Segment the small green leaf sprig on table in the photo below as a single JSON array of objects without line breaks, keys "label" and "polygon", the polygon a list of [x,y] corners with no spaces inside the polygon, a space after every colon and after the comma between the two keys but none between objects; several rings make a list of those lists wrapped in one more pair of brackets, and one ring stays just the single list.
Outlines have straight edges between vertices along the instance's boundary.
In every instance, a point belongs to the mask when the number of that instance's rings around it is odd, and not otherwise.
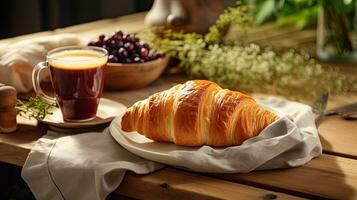
[{"label": "small green leaf sprig on table", "polygon": [[26,117],[30,119],[33,118],[40,120],[44,119],[48,114],[53,114],[51,110],[55,107],[56,107],[56,103],[51,103],[42,99],[39,97],[31,97],[28,101],[24,101],[18,100],[18,104],[16,107],[16,111],[18,115]]},{"label": "small green leaf sprig on table", "polygon": [[322,93],[327,91],[333,94],[339,94],[357,90],[357,80],[348,77],[331,68],[323,68],[304,51],[290,50],[283,53],[277,53],[270,49],[264,49],[255,44],[251,44],[245,45],[235,41],[230,41],[223,37],[231,25],[239,25],[242,31],[248,27],[250,23],[247,6],[239,5],[236,7],[231,7],[226,9],[218,18],[215,24],[210,28],[208,33],[204,35],[193,33],[176,32],[160,27],[151,28],[146,34],[146,39],[156,48],[173,57],[178,58],[180,62],[179,66],[183,67],[188,75],[194,78],[205,78],[216,82],[224,87],[251,93],[252,92],[267,93],[285,96],[295,100],[310,101],[316,98]]}]

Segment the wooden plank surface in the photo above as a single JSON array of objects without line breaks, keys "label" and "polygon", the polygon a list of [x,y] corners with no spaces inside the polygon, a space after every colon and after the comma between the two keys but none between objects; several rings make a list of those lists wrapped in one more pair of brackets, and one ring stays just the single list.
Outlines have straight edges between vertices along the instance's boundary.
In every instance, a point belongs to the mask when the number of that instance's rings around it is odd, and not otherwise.
[{"label": "wooden plank surface", "polygon": [[314,159],[304,166],[295,168],[253,172],[246,174],[232,174],[228,175],[222,174],[216,174],[213,176],[240,183],[244,183],[249,185],[253,185],[272,190],[303,195],[313,195],[320,197],[334,199],[357,199],[357,160],[324,154],[316,159]]},{"label": "wooden plank surface", "polygon": [[356,161],[354,160],[329,156],[326,155],[314,160],[306,166],[292,169],[280,170],[273,170],[261,172],[255,172],[247,174],[219,174],[217,177],[232,181],[260,187],[273,190],[302,195],[303,196],[314,199],[320,197],[338,199],[356,199],[357,176],[356,175]]},{"label": "wooden plank surface", "polygon": [[[247,174],[219,175],[214,176],[236,182],[275,191],[280,191],[310,197],[342,198],[345,199],[353,198],[357,199],[356,195],[357,191],[356,172],[357,140],[357,123],[350,121],[344,121],[337,117],[329,117],[319,128],[321,138],[325,152],[333,154],[338,156],[324,155],[319,158],[315,159],[305,166],[293,169],[267,171],[263,172],[255,172]],[[11,43],[20,40],[36,36],[53,34],[67,32],[75,33],[84,38],[93,38],[101,33],[109,33],[119,28],[129,32],[136,32],[144,29],[143,19],[144,13],[131,16],[118,18],[111,20],[104,20],[87,24],[31,35],[23,36],[0,41],[0,45]],[[35,141],[45,132],[45,128],[37,127],[33,125],[26,124],[21,118],[20,122],[26,125],[21,125],[16,133],[8,134],[0,134],[0,160],[6,162],[18,165],[22,165],[25,160],[27,155]],[[188,77],[177,75],[173,76],[167,75],[161,78],[147,88],[133,91],[105,91],[103,96],[123,103],[128,106],[138,100],[143,99],[155,92],[171,87],[174,83],[183,81]],[[130,191],[129,188],[135,186],[135,184],[148,184],[148,188],[153,187],[162,180],[173,181],[178,177],[180,173],[175,175],[176,172],[166,168],[158,172],[148,175],[143,176],[130,174],[119,191],[129,195]],[[268,27],[261,27],[262,30],[271,34],[279,44],[279,37],[275,37],[276,34],[281,35],[280,39],[284,39],[283,45],[298,45],[303,41],[307,43],[313,38],[313,31],[298,32],[292,29],[285,29],[284,35]],[[186,180],[192,179],[192,184],[188,181],[182,186],[178,182],[174,182],[175,187],[171,187],[173,192],[178,191],[189,194],[193,192],[190,188],[195,188],[198,184],[193,180],[201,180],[205,176],[197,176],[190,173],[186,173],[182,176],[188,176]],[[350,102],[357,101],[357,94],[348,94],[336,97],[329,102],[329,108],[339,106]],[[213,191],[218,188],[223,190],[223,188],[214,182],[218,179],[213,179],[212,185],[201,188],[208,188]],[[352,74],[357,74],[357,69],[354,65],[347,68],[342,68]],[[251,187],[247,186],[241,189],[243,193],[252,189]],[[257,194],[265,194],[264,190],[258,189]],[[159,189],[152,192],[157,194],[164,193]],[[211,194],[206,198],[216,198],[219,197]],[[343,158],[339,156],[352,157],[354,159]],[[262,38],[259,42],[263,43],[266,39]],[[299,42],[295,42],[294,38],[299,38]],[[171,174],[170,179],[164,179]]]},{"label": "wooden plank surface", "polygon": [[47,132],[48,127],[42,124],[38,124],[36,120],[29,120],[18,116],[17,118],[18,124],[17,131],[12,133],[2,134],[0,132],[0,161],[16,165],[21,166],[23,165],[26,159],[28,154],[33,146],[40,137]]},{"label": "wooden plank surface", "polygon": [[[347,197],[342,194],[343,193],[354,198],[353,194],[357,193],[357,184],[356,179],[357,171],[357,160],[342,158],[334,156],[324,155],[321,157],[313,160],[305,166],[294,169],[266,171],[267,172],[254,172],[249,174],[235,175],[220,175],[225,179],[235,181],[244,184],[248,184],[257,187],[275,191],[280,191],[285,193],[302,195],[304,197],[326,197],[330,198],[341,197]],[[141,100],[154,93],[168,88],[177,82],[181,82],[187,79],[187,77],[175,76],[172,75],[161,78],[145,89],[121,92],[115,91],[105,91],[104,96],[129,106],[138,100]],[[7,148],[10,143],[13,146],[18,146],[16,156],[5,156],[8,162],[19,165],[22,165],[31,147],[34,143],[41,135],[38,131],[33,131],[25,129],[21,129],[13,134],[0,134],[0,147]],[[349,126],[352,132],[348,132],[353,137],[346,140],[346,143],[350,142],[351,145],[355,144],[357,137],[352,133],[356,124],[350,121],[342,121],[342,123],[332,124],[331,126],[324,127],[325,121],[319,129],[323,128],[323,134],[328,133],[334,136],[332,129],[343,129]],[[321,137],[325,149],[328,142],[324,140],[325,136]],[[140,175],[135,180],[133,176],[130,180],[134,180],[141,182]],[[338,190],[329,190],[330,186],[334,188],[338,188]],[[9,149],[1,152],[10,152],[14,149]],[[151,179],[150,174],[144,177]],[[327,120],[339,121],[332,118]],[[151,174],[156,177],[155,173]],[[343,128],[338,125],[341,124]],[[1,154],[0,158],[3,159]],[[331,124],[330,122],[325,124]],[[27,152],[25,156],[24,152]],[[19,157],[18,155],[24,155]],[[321,185],[325,185],[323,188]]]},{"label": "wooden plank surface", "polygon": [[133,173],[128,173],[116,192],[122,195],[129,196],[140,199],[188,199],[186,200],[195,199],[301,199],[297,197],[281,193],[244,185],[230,182],[195,174],[184,172],[183,171],[170,168],[164,168],[166,169],[147,175],[137,175]]},{"label": "wooden plank surface", "polygon": [[320,139],[322,143],[325,153],[356,159],[357,159],[357,121],[344,120],[339,116],[331,116],[325,118],[323,123],[319,127]]},{"label": "wooden plank surface", "polygon": [[[346,198],[357,199],[357,160],[328,155],[323,155],[313,160],[306,165],[301,167],[290,169],[255,172],[244,174],[217,174],[211,175],[217,177],[243,184],[265,189],[271,191],[275,191],[310,198],[324,197],[327,198],[337,198],[348,199]],[[17,146],[16,151],[13,155],[6,156],[0,155],[0,160],[21,166],[24,162],[29,151],[35,140],[39,138],[41,134],[34,132],[7,134],[5,138],[8,141],[13,139],[13,144],[17,141],[23,145]],[[130,187],[136,184],[149,184],[147,188],[140,188],[144,190],[156,188],[155,193],[160,194],[162,189],[155,187],[155,183],[162,181],[163,183],[167,179],[159,179],[160,175],[155,174],[160,173],[166,174],[170,168],[165,168],[157,172],[151,174],[142,176],[129,174],[128,181]],[[132,195],[128,188],[129,186],[125,186],[122,192],[120,187],[119,192],[123,194]],[[197,181],[194,174],[189,173],[191,181]],[[3,150],[9,147],[0,142],[0,149]],[[1,152],[10,152],[15,149],[11,148]],[[4,136],[2,133],[0,140],[4,141]],[[181,188],[182,191],[188,192],[186,188]],[[12,158],[15,162],[11,160]],[[174,180],[174,178],[169,180]]]}]

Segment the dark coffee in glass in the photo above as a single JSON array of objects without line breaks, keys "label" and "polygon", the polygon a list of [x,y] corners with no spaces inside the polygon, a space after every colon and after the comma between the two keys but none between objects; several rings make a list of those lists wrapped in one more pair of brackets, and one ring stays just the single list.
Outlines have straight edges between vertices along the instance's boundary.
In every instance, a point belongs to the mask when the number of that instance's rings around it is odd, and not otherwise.
[{"label": "dark coffee in glass", "polygon": [[61,109],[64,120],[69,121],[87,121],[95,118],[100,98],[103,90],[104,82],[104,72],[107,61],[107,54],[104,49],[93,47],[68,47],[54,50],[49,53],[47,57],[47,67],[49,67],[51,76],[52,84],[55,91],[56,100]]}]

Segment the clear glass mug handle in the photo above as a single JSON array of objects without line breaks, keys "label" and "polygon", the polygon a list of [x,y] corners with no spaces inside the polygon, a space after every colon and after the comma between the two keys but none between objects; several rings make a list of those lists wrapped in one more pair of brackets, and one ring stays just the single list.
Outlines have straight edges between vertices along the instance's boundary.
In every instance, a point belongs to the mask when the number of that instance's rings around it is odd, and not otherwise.
[{"label": "clear glass mug handle", "polygon": [[56,99],[45,94],[41,88],[40,83],[40,74],[42,70],[48,68],[47,62],[39,62],[34,68],[32,72],[32,81],[34,90],[37,96],[38,96],[43,99],[52,103],[56,103]]}]

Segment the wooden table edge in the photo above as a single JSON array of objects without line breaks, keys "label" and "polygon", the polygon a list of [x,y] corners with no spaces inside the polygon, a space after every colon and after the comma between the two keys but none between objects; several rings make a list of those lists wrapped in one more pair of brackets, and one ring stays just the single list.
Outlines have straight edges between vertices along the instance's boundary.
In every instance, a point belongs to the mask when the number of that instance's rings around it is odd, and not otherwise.
[{"label": "wooden table edge", "polygon": [[[92,22],[87,24],[83,24],[72,27],[54,30],[43,33],[43,32],[36,34],[32,34],[9,39],[10,40],[0,40],[0,44],[6,43],[10,43],[26,37],[31,37],[35,35],[37,36],[42,35],[48,35],[67,32],[80,33],[77,31],[85,26],[87,28],[91,27],[96,26],[100,23],[109,22],[115,22],[123,20],[128,19],[135,21],[139,18],[143,18],[144,13],[140,13],[138,14],[128,16],[120,17],[113,19],[102,20],[101,22]],[[14,150],[21,154],[26,156],[19,156],[15,154],[7,154],[6,158],[1,160],[15,165],[22,166],[24,163],[27,156],[30,151],[30,149],[19,147],[10,144],[2,143],[0,140],[0,156],[4,148],[8,150]],[[128,173],[125,177],[123,184],[117,191],[120,193],[124,191],[123,195],[124,194],[128,194],[128,191],[125,191],[126,184],[133,184],[132,180],[138,181],[138,183],[147,184],[153,184],[154,188],[157,187],[157,183],[152,183],[149,181],[141,181],[137,179],[147,177],[151,177],[157,173],[153,173],[148,175],[136,175],[132,173]],[[182,189],[178,189],[176,190],[189,191],[188,187],[186,190]],[[332,155],[335,156],[344,156],[340,154],[341,155]],[[160,171],[168,170],[166,168]],[[327,154],[332,152],[326,151]],[[125,22],[122,24],[126,24],[129,22]],[[196,174],[191,173],[195,176]],[[212,178],[215,179],[217,178]],[[217,179],[220,180],[222,179]]]},{"label": "wooden table edge", "polygon": [[[142,199],[140,198],[159,196],[164,199],[172,199],[174,193],[179,199],[182,198],[189,199],[214,198],[233,199],[232,194],[207,192],[205,194],[193,191],[191,182],[195,182],[194,187],[198,189],[203,189],[197,186],[197,182],[205,180],[215,183],[206,187],[210,192],[214,188],[223,185],[228,185],[238,191],[243,190],[243,192],[247,190],[258,192],[263,199],[267,196],[285,197],[282,199],[288,199],[303,198],[316,199],[327,198],[317,195],[280,187],[262,184],[254,181],[250,182],[243,179],[242,180],[238,180],[226,178],[224,174],[219,175],[215,174],[198,173],[185,171],[168,166],[157,171],[147,174],[136,174],[130,171],[127,172],[121,184],[113,193],[130,197]],[[0,153],[4,149],[11,149],[14,153],[6,156],[0,155],[0,161],[22,167],[26,160],[27,156],[31,150],[27,148],[10,145],[0,142]],[[177,184],[177,180],[181,180],[184,176],[188,181],[184,183],[184,187]],[[337,157],[333,155],[322,154],[324,156]],[[140,193],[134,192],[140,189]],[[345,159],[353,160],[354,159],[344,158]],[[135,187],[135,190],[130,190]]]},{"label": "wooden table edge", "polygon": [[[169,167],[164,168],[149,174],[145,174],[141,175],[128,171],[119,187],[113,193],[130,197],[142,199],[143,198],[150,199],[154,199],[155,197],[159,197],[163,199],[173,199],[171,198],[180,199],[184,198],[187,199],[213,199],[211,198],[220,199],[236,199],[232,192],[233,188],[237,192],[237,196],[241,192],[251,198],[249,191],[260,195],[253,198],[259,197],[263,199],[270,197],[288,199],[301,199],[293,194],[286,194],[282,191],[278,192],[238,183],[228,181],[217,178],[201,175],[191,172],[187,172]],[[27,156],[31,150],[26,148],[20,148],[16,146],[0,143],[0,153],[4,149],[11,150],[13,153],[6,156],[0,154],[0,161],[22,167],[26,160]],[[200,187],[198,183],[201,181],[205,181],[211,183],[207,185]],[[182,180],[183,176],[187,181],[183,184],[178,183],[177,180]],[[207,193],[201,193],[194,190],[203,190],[207,188]],[[231,189],[228,193],[223,191],[225,187],[229,187]],[[213,189],[218,187],[222,189],[221,192],[217,192],[218,190]],[[27,155],[25,156],[18,156],[20,155]]]}]

